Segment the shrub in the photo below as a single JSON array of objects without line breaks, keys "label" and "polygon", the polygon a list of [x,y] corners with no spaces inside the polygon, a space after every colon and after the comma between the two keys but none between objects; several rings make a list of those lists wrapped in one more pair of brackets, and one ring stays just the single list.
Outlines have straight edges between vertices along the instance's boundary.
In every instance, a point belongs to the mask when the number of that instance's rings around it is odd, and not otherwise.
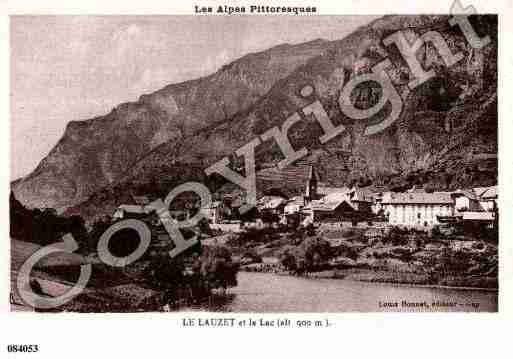
[{"label": "shrub", "polygon": [[292,254],[290,250],[285,250],[279,257],[280,263],[282,264],[284,268],[290,271],[296,271],[297,269],[296,257]]},{"label": "shrub", "polygon": [[342,256],[355,260],[358,258],[359,254],[357,250],[355,248],[347,246],[341,245],[333,250],[333,256]]},{"label": "shrub", "polygon": [[280,257],[280,262],[285,268],[298,274],[309,272],[321,269],[327,265],[328,261],[336,255],[336,251],[330,246],[329,242],[322,238],[314,237],[309,237],[304,240],[297,246],[291,246],[286,248]]},{"label": "shrub", "polygon": [[209,288],[221,288],[225,289],[229,287],[237,286],[237,278],[236,276],[239,268],[238,264],[232,261],[230,252],[226,247],[218,246],[214,247],[205,247],[199,259],[200,267],[200,273],[204,281],[206,281]]},{"label": "shrub", "polygon": [[407,237],[409,233],[409,231],[405,229],[404,230],[400,228],[396,227],[393,227],[386,235],[383,240],[384,243],[389,243],[395,246],[400,245],[404,245],[408,244],[408,239]]},{"label": "shrub", "polygon": [[430,232],[430,237],[432,238],[441,237],[442,235],[440,228],[438,225],[434,225]]},{"label": "shrub", "polygon": [[149,266],[146,269],[145,277],[154,287],[176,293],[185,288],[189,288],[194,292],[204,295],[208,295],[212,289],[233,287],[237,285],[237,274],[239,267],[238,263],[232,262],[231,253],[226,247],[218,246],[208,247],[204,245],[201,249],[201,253],[195,252],[187,256],[179,256],[176,258],[171,258],[166,255],[151,258]]},{"label": "shrub", "polygon": [[254,228],[250,228],[245,232],[240,234],[236,240],[230,241],[229,245],[234,245],[238,246],[250,243],[268,243],[275,240],[279,239],[280,237],[276,230],[272,228],[266,228],[260,229]]}]

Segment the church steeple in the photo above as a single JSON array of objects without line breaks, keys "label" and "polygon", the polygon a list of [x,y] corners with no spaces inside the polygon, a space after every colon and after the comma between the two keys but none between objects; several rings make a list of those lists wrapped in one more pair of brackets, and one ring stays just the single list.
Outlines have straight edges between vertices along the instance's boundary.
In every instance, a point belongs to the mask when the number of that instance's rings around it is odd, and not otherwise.
[{"label": "church steeple", "polygon": [[305,192],[305,200],[308,201],[308,202],[317,198],[317,193],[318,177],[313,166],[311,165],[310,164],[307,180]]}]

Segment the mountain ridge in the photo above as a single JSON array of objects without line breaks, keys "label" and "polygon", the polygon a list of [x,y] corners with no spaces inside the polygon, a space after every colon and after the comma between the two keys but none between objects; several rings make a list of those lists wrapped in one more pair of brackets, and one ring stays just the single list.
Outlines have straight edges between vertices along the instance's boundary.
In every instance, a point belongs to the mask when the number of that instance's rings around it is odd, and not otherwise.
[{"label": "mountain ridge", "polygon": [[[291,45],[286,49],[271,49],[271,53],[265,51],[249,54],[223,67],[216,73],[196,79],[168,85],[150,94],[142,95],[137,101],[123,103],[117,106],[108,114],[87,120],[69,122],[63,135],[56,145],[40,163],[33,172],[11,184],[15,193],[22,203],[30,207],[52,207],[60,209],[85,198],[96,190],[109,184],[124,171],[127,162],[134,163],[152,149],[169,140],[185,136],[191,131],[209,123],[205,112],[198,111],[198,107],[204,103],[210,103],[208,115],[215,119],[230,117],[234,113],[250,105],[268,90],[274,81],[287,74],[286,64],[295,64],[321,52],[327,44],[319,42],[305,48],[304,44]],[[99,132],[112,133],[101,141],[85,146],[76,153],[70,148],[79,140],[97,136]],[[248,60],[259,72],[258,78],[245,79],[244,75],[248,72]],[[67,157],[67,161],[84,162],[80,165],[56,163]],[[197,97],[196,102],[184,103],[184,97],[190,97],[191,93]],[[103,161],[94,157],[96,152],[102,152],[107,157]],[[214,91],[217,82],[224,85],[224,91]],[[83,176],[72,183],[69,177],[75,177],[76,172]],[[95,177],[87,176],[88,166],[95,172]],[[238,77],[226,74],[237,70],[242,76]],[[116,152],[127,152],[125,156],[116,156]],[[140,126],[132,121],[145,122]],[[57,193],[59,189],[65,193],[61,196]],[[88,156],[80,156],[78,152],[86,153]],[[116,149],[115,143],[124,144]],[[226,90],[237,93],[228,94]],[[210,102],[208,96],[215,98]],[[34,178],[37,183],[34,190]],[[271,54],[272,58],[266,58]],[[112,144],[111,148],[105,148]]]},{"label": "mountain ridge", "polygon": [[[245,103],[232,103],[233,109],[210,106],[219,110],[214,120],[204,121],[199,127],[189,126],[181,131],[186,133],[166,140],[150,149],[142,149],[131,157],[135,159],[124,171],[119,170],[110,182],[94,186],[66,206],[68,213],[78,213],[89,219],[101,214],[109,213],[116,201],[130,200],[130,192],[147,190],[161,193],[186,180],[208,180],[201,171],[224,156],[229,156],[235,168],[242,162],[231,154],[241,145],[276,125],[281,125],[285,118],[311,102],[298,95],[298,90],[308,83],[314,84],[316,98],[320,100],[334,123],[343,123],[349,131],[322,146],[314,139],[319,137],[320,129],[311,118],[304,118],[288,134],[295,148],[305,146],[311,150],[309,157],[315,157],[319,163],[319,170],[331,184],[341,185],[356,181],[363,185],[375,182],[391,188],[405,186],[417,181],[437,187],[450,188],[457,185],[468,186],[474,184],[496,184],[496,158],[484,172],[474,168],[474,164],[459,164],[466,156],[465,152],[477,150],[486,153],[496,153],[496,98],[489,105],[492,109],[466,124],[461,132],[448,133],[444,128],[448,122],[465,120],[468,109],[458,114],[456,109],[485,102],[496,94],[496,32],[492,34],[492,45],[477,52],[470,48],[461,34],[448,25],[446,16],[386,16],[358,29],[343,39],[329,42],[317,41],[296,45],[278,45],[253,57],[249,54],[224,66],[215,74],[193,81],[217,81],[221,89],[231,89],[225,82],[234,81],[229,77],[240,76],[246,60],[253,69],[253,61],[261,62],[284,50],[289,56],[280,60],[295,65],[284,74],[266,82],[265,93]],[[403,113],[393,126],[376,136],[364,137],[365,122],[352,120],[340,112],[337,102],[341,85],[357,74],[353,67],[355,63],[363,63],[366,69],[384,58],[389,58],[394,65],[391,77],[400,89],[411,75],[403,59],[391,46],[385,47],[381,41],[383,37],[399,29],[419,35],[419,29],[438,29],[451,46],[463,52],[466,58],[448,70],[434,50],[426,47],[421,60],[437,70],[437,76],[410,93],[409,97],[403,100]],[[257,148],[257,162],[259,166],[270,167],[282,158],[277,146],[270,141]],[[351,95],[365,107],[373,105],[379,97],[379,88],[367,86]],[[152,104],[152,117],[160,118],[158,99],[161,93],[154,98],[148,97],[173,85],[169,85],[154,93],[141,96],[138,102]],[[487,33],[496,28],[496,17],[479,17],[475,23],[480,31]],[[132,104],[119,109],[127,119],[138,111],[137,105]],[[445,158],[440,154],[446,144],[457,142],[459,138],[463,144],[447,151]],[[208,93],[200,98],[206,103],[224,95]],[[161,104],[167,112],[173,109],[172,103],[168,101]],[[130,143],[132,133],[127,133],[122,143]],[[247,74],[258,82],[259,74]],[[191,114],[199,110],[191,105]],[[411,176],[420,178],[410,181]]]}]

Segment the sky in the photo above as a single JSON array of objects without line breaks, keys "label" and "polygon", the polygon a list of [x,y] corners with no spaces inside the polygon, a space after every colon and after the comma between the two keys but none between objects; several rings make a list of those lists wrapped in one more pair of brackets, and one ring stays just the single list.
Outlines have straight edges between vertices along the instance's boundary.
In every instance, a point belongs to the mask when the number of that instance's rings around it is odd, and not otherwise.
[{"label": "sky", "polygon": [[356,28],[373,20],[376,16],[10,16],[10,93],[11,155],[10,176],[12,180],[30,173],[60,139],[68,122],[86,119],[106,114],[120,103],[138,100],[140,95],[158,90],[166,85],[195,78],[213,73],[222,66],[250,52],[261,51],[276,45],[285,43],[294,44],[321,38],[328,40],[341,39]]}]

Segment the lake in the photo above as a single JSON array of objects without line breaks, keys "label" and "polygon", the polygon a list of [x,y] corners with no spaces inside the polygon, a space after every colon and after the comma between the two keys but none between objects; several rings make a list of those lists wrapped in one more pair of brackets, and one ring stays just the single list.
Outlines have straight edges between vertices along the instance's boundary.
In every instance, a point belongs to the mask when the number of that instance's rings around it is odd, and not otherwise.
[{"label": "lake", "polygon": [[182,308],[180,310],[201,310],[235,312],[352,312],[413,311],[417,312],[442,311],[456,312],[460,311],[471,312],[496,312],[498,308],[498,292],[491,291],[445,288],[436,288],[380,283],[373,283],[334,279],[313,279],[265,273],[242,272],[238,273],[238,287],[230,288],[226,297],[197,306]]}]

